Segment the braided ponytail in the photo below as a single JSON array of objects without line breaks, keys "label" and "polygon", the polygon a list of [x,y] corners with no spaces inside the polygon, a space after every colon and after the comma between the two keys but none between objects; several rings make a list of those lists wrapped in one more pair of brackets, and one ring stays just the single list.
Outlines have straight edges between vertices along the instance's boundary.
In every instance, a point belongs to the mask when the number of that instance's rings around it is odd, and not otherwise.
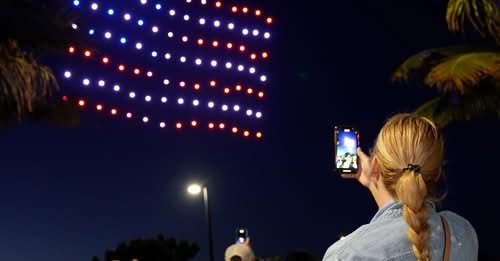
[{"label": "braided ponytail", "polygon": [[418,261],[426,261],[430,260],[429,251],[429,236],[428,211],[425,202],[427,194],[427,186],[421,174],[411,170],[406,170],[399,179],[396,186],[396,194],[398,198],[403,205],[403,215],[405,220],[409,226],[407,231],[407,235],[412,244],[413,251]]}]

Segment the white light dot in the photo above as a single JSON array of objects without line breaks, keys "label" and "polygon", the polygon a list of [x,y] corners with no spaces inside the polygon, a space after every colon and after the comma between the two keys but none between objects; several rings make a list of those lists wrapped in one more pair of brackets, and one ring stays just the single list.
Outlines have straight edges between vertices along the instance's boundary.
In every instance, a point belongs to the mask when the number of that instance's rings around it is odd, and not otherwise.
[{"label": "white light dot", "polygon": [[100,87],[104,87],[105,86],[105,82],[103,80],[99,80],[98,83],[98,84]]},{"label": "white light dot", "polygon": [[261,118],[262,117],[262,113],[260,112],[256,112],[255,115],[257,118]]},{"label": "white light dot", "polygon": [[149,71],[148,70],[147,75],[148,77],[152,77],[153,76],[153,72]]},{"label": "white light dot", "polygon": [[199,58],[198,57],[195,61],[196,65],[201,65],[202,64],[202,60]]},{"label": "white light dot", "polygon": [[209,109],[210,108],[213,108],[215,106],[214,102],[210,101],[208,104]]},{"label": "white light dot", "polygon": [[256,29],[254,29],[252,33],[254,36],[258,36],[259,35],[259,31]]},{"label": "white light dot", "polygon": [[228,29],[231,30],[232,30],[236,27],[235,26],[233,23],[229,23],[228,25]]},{"label": "white light dot", "polygon": [[228,69],[232,68],[232,64],[229,62],[226,63],[226,68]]},{"label": "white light dot", "polygon": [[212,60],[211,62],[211,66],[214,67],[218,66],[217,65],[217,61],[216,60]]},{"label": "white light dot", "polygon": [[265,32],[264,35],[264,36],[266,39],[270,38],[270,33],[269,32]]},{"label": "white light dot", "polygon": [[228,110],[228,106],[227,105],[223,105],[222,108],[223,111],[227,111]]},{"label": "white light dot", "polygon": [[164,79],[163,84],[165,85],[169,85],[170,81],[168,79]]},{"label": "white light dot", "polygon": [[234,105],[233,110],[237,112],[238,111],[240,110],[240,106],[238,105]]},{"label": "white light dot", "polygon": [[96,32],[95,31],[94,29],[90,29],[89,32],[90,35],[92,35]]},{"label": "white light dot", "polygon": [[169,12],[170,15],[173,16],[174,16],[176,12],[175,11],[174,9],[171,9]]},{"label": "white light dot", "polygon": [[263,75],[260,77],[261,82],[262,81],[263,82],[267,81],[267,76]]},{"label": "white light dot", "polygon": [[74,30],[77,30],[78,28],[77,24],[74,24],[73,22],[72,27]]},{"label": "white light dot", "polygon": [[250,67],[252,68],[249,68],[249,72],[252,74],[253,74],[257,71],[256,70],[254,67]]},{"label": "white light dot", "polygon": [[243,71],[244,70],[244,66],[242,65],[238,65],[238,71]]},{"label": "white light dot", "polygon": [[78,0],[74,0],[76,1],[73,1],[73,3],[75,6],[79,6],[80,2]]},{"label": "white light dot", "polygon": [[190,19],[189,15],[185,14],[187,15],[183,15],[185,16],[183,17],[185,21],[188,21]]},{"label": "white light dot", "polygon": [[120,91],[120,86],[118,85],[114,85],[113,90],[116,92]]},{"label": "white light dot", "polygon": [[154,51],[151,53],[152,57],[157,57],[158,53],[155,51]]},{"label": "white light dot", "polygon": [[147,0],[141,0],[141,2],[140,0],[141,4],[145,5],[147,2]]},{"label": "white light dot", "polygon": [[84,79],[83,82],[84,85],[88,86],[90,84],[90,80],[88,79]]},{"label": "white light dot", "polygon": [[140,26],[144,25],[144,21],[143,20],[139,20],[138,19],[137,24]]},{"label": "white light dot", "polygon": [[178,98],[178,102],[177,100],[178,104],[184,104],[184,99],[182,98]]},{"label": "white light dot", "polygon": [[151,96],[147,95],[146,97],[145,95],[145,100],[146,102],[150,102],[151,100]]},{"label": "white light dot", "polygon": [[131,15],[127,13],[127,14],[124,15],[124,19],[127,21],[129,21],[131,19]]},{"label": "white light dot", "polygon": [[158,11],[159,10],[162,8],[161,4],[156,4],[155,7]]},{"label": "white light dot", "polygon": [[92,10],[97,10],[98,8],[98,4],[96,3],[92,3],[91,6]]},{"label": "white light dot", "polygon": [[215,27],[219,27],[221,25],[220,21],[216,20],[215,22],[214,20],[214,25]]},{"label": "white light dot", "polygon": [[145,116],[146,117],[143,117],[142,121],[145,123],[149,122],[149,118]]},{"label": "white light dot", "polygon": [[153,26],[152,28],[152,32],[157,33],[159,30],[160,29],[156,26]]},{"label": "white light dot", "polygon": [[166,97],[162,97],[161,100],[162,103],[166,103],[167,102],[167,98]]},{"label": "white light dot", "polygon": [[166,124],[164,122],[160,122],[159,126],[161,127],[159,128],[165,128]]},{"label": "white light dot", "polygon": [[203,5],[207,4],[207,1],[205,0],[201,0],[201,4]]},{"label": "white light dot", "polygon": [[186,0],[187,3],[191,3],[193,1],[191,0]]},{"label": "white light dot", "polygon": [[253,113],[253,111],[249,109],[246,111],[246,115],[249,116],[251,116]]},{"label": "white light dot", "polygon": [[185,56],[181,56],[180,58],[180,62],[184,63],[185,61],[186,63],[186,57]]},{"label": "white light dot", "polygon": [[194,106],[198,106],[199,104],[199,100],[195,99],[194,101],[193,99],[193,104]]},{"label": "white light dot", "polygon": [[110,32],[106,32],[105,34],[105,38],[108,39],[110,39],[112,35],[111,34]]},{"label": "white light dot", "polygon": [[136,42],[136,49],[140,50],[140,48],[141,50],[143,46],[142,43],[138,42],[137,44]]},{"label": "white light dot", "polygon": [[172,38],[174,35],[174,33],[172,32],[168,32],[167,36],[170,38]]},{"label": "white light dot", "polygon": [[70,78],[71,76],[71,72],[69,71],[65,71],[64,76],[66,78]]},{"label": "white light dot", "polygon": [[206,22],[207,21],[203,18],[200,18],[199,20],[199,24],[204,25]]},{"label": "white light dot", "polygon": [[127,42],[126,38],[122,37],[120,40],[121,43],[124,44]]},{"label": "white light dot", "polygon": [[130,92],[129,95],[130,98],[135,98],[136,96],[137,95],[133,92]]},{"label": "white light dot", "polygon": [[182,39],[183,42],[187,42],[188,41],[188,37],[187,36],[183,36]]},{"label": "white light dot", "polygon": [[244,35],[248,35],[249,31],[249,30],[245,28],[242,30],[242,34]]},{"label": "white light dot", "polygon": [[164,55],[165,59],[169,60],[167,59],[171,59],[171,54],[170,53],[167,53]]},{"label": "white light dot", "polygon": [[112,9],[108,9],[108,15],[114,15],[114,10]]}]

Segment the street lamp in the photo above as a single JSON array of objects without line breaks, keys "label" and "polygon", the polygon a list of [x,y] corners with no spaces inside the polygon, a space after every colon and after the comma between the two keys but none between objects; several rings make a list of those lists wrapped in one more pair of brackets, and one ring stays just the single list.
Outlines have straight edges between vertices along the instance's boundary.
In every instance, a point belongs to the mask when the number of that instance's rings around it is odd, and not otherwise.
[{"label": "street lamp", "polygon": [[192,195],[198,195],[202,192],[203,192],[203,196],[204,202],[205,213],[208,229],[208,233],[209,251],[210,261],[214,261],[213,242],[212,230],[211,217],[208,198],[208,189],[206,184],[199,184],[195,183],[190,185],[189,185],[187,189],[187,192]]}]

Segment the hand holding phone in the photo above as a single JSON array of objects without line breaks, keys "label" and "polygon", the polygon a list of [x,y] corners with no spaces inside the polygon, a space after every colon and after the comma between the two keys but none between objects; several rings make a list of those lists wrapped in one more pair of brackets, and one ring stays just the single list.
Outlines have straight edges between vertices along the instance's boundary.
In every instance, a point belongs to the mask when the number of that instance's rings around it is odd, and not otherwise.
[{"label": "hand holding phone", "polygon": [[358,165],[359,164],[358,160],[357,149],[359,145],[359,134],[357,130],[353,127],[343,126],[335,126],[334,133],[334,172],[341,174],[357,173],[359,168]]}]

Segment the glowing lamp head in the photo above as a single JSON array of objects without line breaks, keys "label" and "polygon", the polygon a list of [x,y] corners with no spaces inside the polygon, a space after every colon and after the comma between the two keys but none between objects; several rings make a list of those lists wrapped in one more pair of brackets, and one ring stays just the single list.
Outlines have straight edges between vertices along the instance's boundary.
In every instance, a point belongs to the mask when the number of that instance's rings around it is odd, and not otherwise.
[{"label": "glowing lamp head", "polygon": [[123,65],[119,65],[118,68],[119,71],[124,71],[125,70],[125,66]]},{"label": "glowing lamp head", "polygon": [[232,49],[233,45],[232,43],[227,43],[226,47],[229,49]]},{"label": "glowing lamp head", "polygon": [[214,67],[218,66],[217,65],[217,61],[216,60],[212,60],[211,62],[211,66]]},{"label": "glowing lamp head", "polygon": [[200,18],[199,20],[199,24],[202,25],[203,25],[207,22],[206,21],[204,18]]},{"label": "glowing lamp head", "polygon": [[185,63],[187,59],[185,56],[181,56],[180,58],[180,62],[183,63]]},{"label": "glowing lamp head", "polygon": [[153,76],[153,72],[152,71],[148,71],[147,74],[148,77],[152,77]]},{"label": "glowing lamp head", "polygon": [[242,12],[246,14],[247,12],[248,14],[248,7],[243,7],[242,10]]},{"label": "glowing lamp head", "polygon": [[269,39],[271,36],[269,32],[265,32],[264,34],[264,38],[267,39]]},{"label": "glowing lamp head", "polygon": [[231,11],[234,13],[236,13],[238,10],[237,6],[232,6]]},{"label": "glowing lamp head", "polygon": [[127,114],[126,112],[126,118],[130,119],[131,117],[132,119],[132,113],[128,112]]},{"label": "glowing lamp head", "polygon": [[113,90],[116,92],[120,91],[120,86],[118,85],[114,85]]},{"label": "glowing lamp head", "polygon": [[201,88],[200,85],[201,84],[196,83],[195,85],[194,83],[194,88],[195,90],[199,90]]},{"label": "glowing lamp head", "polygon": [[225,124],[224,123],[220,123],[219,126],[220,129],[224,129],[225,128]]},{"label": "glowing lamp head", "polygon": [[162,7],[161,4],[156,4],[155,6],[156,10],[161,10]]},{"label": "glowing lamp head", "polygon": [[273,22],[273,18],[272,17],[268,17],[267,19],[266,17],[266,23],[271,24]]},{"label": "glowing lamp head", "polygon": [[142,121],[145,123],[149,122],[149,118],[145,116],[146,117],[143,117]]},{"label": "glowing lamp head", "polygon": [[237,84],[235,88],[237,91],[241,91],[242,90],[242,86],[238,84],[238,86]]},{"label": "glowing lamp head", "polygon": [[103,106],[99,104],[97,105],[96,106],[96,110],[98,111],[102,111],[103,107]]},{"label": "glowing lamp head", "polygon": [[165,122],[160,122],[159,126],[161,127],[159,128],[165,128],[166,126]]},{"label": "glowing lamp head", "polygon": [[159,29],[157,26],[153,26],[152,28],[152,32],[155,33],[156,33],[160,30]]},{"label": "glowing lamp head", "polygon": [[242,53],[243,52],[246,50],[246,47],[243,45],[240,45],[239,49]]},{"label": "glowing lamp head", "polygon": [[183,17],[185,21],[189,21],[190,18],[189,15],[185,14],[187,15],[183,15],[185,16]]},{"label": "glowing lamp head", "polygon": [[192,120],[191,122],[191,126],[194,127],[196,127],[198,124],[196,120]]},{"label": "glowing lamp head", "polygon": [[217,41],[213,41],[212,43],[213,47],[218,47],[219,46],[219,42]]},{"label": "glowing lamp head", "polygon": [[237,127],[233,127],[232,130],[233,133],[237,133],[238,132],[238,128]]},{"label": "glowing lamp head", "polygon": [[215,127],[214,123],[209,123],[208,125],[209,129],[213,129]]},{"label": "glowing lamp head", "polygon": [[197,44],[199,45],[203,45],[204,41],[204,40],[200,38],[197,40]]},{"label": "glowing lamp head", "polygon": [[215,6],[218,8],[219,8],[223,5],[222,4],[220,1],[216,1],[218,2],[215,2]]},{"label": "glowing lamp head", "polygon": [[105,38],[108,39],[110,39],[112,35],[111,34],[110,32],[106,32],[105,34]]},{"label": "glowing lamp head", "polygon": [[182,123],[178,122],[176,124],[176,128],[179,129],[183,128],[182,127]]},{"label": "glowing lamp head", "polygon": [[187,191],[189,194],[193,195],[197,195],[201,193],[202,189],[201,185],[197,184],[192,184],[188,186]]},{"label": "glowing lamp head", "polygon": [[136,68],[135,70],[134,68],[134,73],[135,75],[139,75],[140,73],[140,69]]},{"label": "glowing lamp head", "polygon": [[93,10],[97,10],[98,8],[98,4],[96,3],[92,3],[91,6],[92,11]]},{"label": "glowing lamp head", "polygon": [[68,48],[68,52],[70,53],[74,53],[75,51],[75,47],[71,46]]},{"label": "glowing lamp head", "polygon": [[257,138],[262,138],[263,134],[261,132],[257,132],[256,135]]},{"label": "glowing lamp head", "polygon": [[166,97],[162,97],[161,100],[162,103],[166,103],[167,102],[167,98]]},{"label": "glowing lamp head", "polygon": [[256,16],[260,16],[261,14],[261,10],[257,9],[256,11],[255,9],[255,14]]},{"label": "glowing lamp head", "polygon": [[262,91],[258,93],[258,97],[261,98],[265,97],[264,96],[264,91],[263,93]]},{"label": "glowing lamp head", "polygon": [[105,85],[105,81],[101,80],[100,81],[99,79],[98,84],[100,87],[104,87]]},{"label": "glowing lamp head", "polygon": [[217,86],[216,85],[216,81],[215,80],[211,80],[210,82],[210,86],[213,87]]},{"label": "glowing lamp head", "polygon": [[198,58],[195,60],[195,64],[197,65],[201,65],[202,64],[202,60]]},{"label": "glowing lamp head", "polygon": [[235,27],[234,23],[230,23],[229,22],[228,27],[229,30],[233,30]]},{"label": "glowing lamp head", "polygon": [[243,133],[245,137],[249,137],[250,133],[250,132],[246,130],[247,131],[243,131],[245,132]]},{"label": "glowing lamp head", "polygon": [[91,56],[91,52],[87,50],[87,51],[84,52],[84,56],[86,57],[90,57]]},{"label": "glowing lamp head", "polygon": [[70,78],[71,76],[71,72],[69,71],[65,71],[64,74],[65,79],[66,78]]},{"label": "glowing lamp head", "polygon": [[102,61],[104,64],[108,64],[109,62],[109,58],[108,57],[104,57],[103,56]]},{"label": "glowing lamp head", "polygon": [[180,87],[185,87],[186,86],[186,82],[184,81],[180,81],[179,84]]},{"label": "glowing lamp head", "polygon": [[142,43],[138,42],[137,44],[136,42],[136,49],[140,50],[140,48],[141,50],[143,46]]},{"label": "glowing lamp head", "polygon": [[214,102],[210,101],[208,104],[209,109],[210,108],[214,108],[215,105]]},{"label": "glowing lamp head", "polygon": [[114,15],[114,10],[112,9],[108,9],[108,15]]},{"label": "glowing lamp head", "polygon": [[84,107],[86,103],[85,100],[80,99],[78,102],[78,104],[80,107]]},{"label": "glowing lamp head", "polygon": [[129,21],[131,19],[131,15],[127,13],[127,14],[124,15],[124,20]]},{"label": "glowing lamp head", "polygon": [[230,93],[230,89],[229,88],[225,88],[224,91],[225,94],[229,94]]},{"label": "glowing lamp head", "polygon": [[113,115],[117,115],[118,112],[116,108],[115,110],[114,107],[111,111],[112,116]]}]

